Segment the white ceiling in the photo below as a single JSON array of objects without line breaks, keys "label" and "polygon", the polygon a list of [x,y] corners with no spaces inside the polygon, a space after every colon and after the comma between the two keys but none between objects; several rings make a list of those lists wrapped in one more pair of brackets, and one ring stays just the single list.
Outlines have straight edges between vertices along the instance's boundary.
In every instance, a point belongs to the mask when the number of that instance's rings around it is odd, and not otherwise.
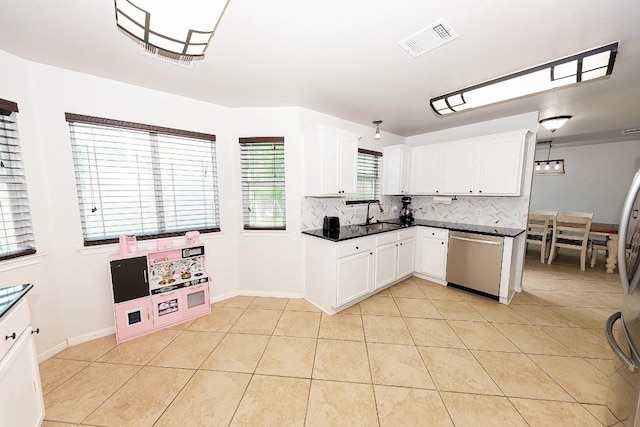
[{"label": "white ceiling", "polygon": [[[540,117],[570,114],[574,117],[553,136],[554,144],[624,140],[619,133],[624,129],[640,127],[640,0],[493,0],[489,1],[443,0],[232,0],[204,58],[192,71],[139,54],[139,47],[116,28],[113,0],[4,0],[0,16],[0,48],[25,59],[233,107],[301,106],[370,126],[372,120],[383,119],[382,129],[404,137],[530,111],[540,110]],[[431,111],[428,101],[432,97],[619,40],[620,46],[611,77],[439,118]],[[414,59],[396,43],[441,18],[446,18],[460,36],[457,40]],[[551,139],[551,133],[541,128],[537,139]],[[640,139],[638,134],[625,139]]]}]

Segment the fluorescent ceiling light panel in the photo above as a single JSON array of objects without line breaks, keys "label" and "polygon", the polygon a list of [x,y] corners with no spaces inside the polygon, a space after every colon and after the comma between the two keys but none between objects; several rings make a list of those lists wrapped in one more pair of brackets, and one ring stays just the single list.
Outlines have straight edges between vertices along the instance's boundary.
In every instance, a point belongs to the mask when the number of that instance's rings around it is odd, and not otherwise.
[{"label": "fluorescent ceiling light panel", "polygon": [[439,115],[445,115],[546,91],[559,87],[607,76],[612,72],[618,48],[618,42],[610,44],[508,75],[430,99],[430,104],[435,113]]},{"label": "fluorescent ceiling light panel", "polygon": [[202,57],[225,11],[230,0],[185,0],[179,1],[137,0],[115,0],[116,19],[117,27],[142,43],[145,48],[158,48],[167,56],[196,57]]}]

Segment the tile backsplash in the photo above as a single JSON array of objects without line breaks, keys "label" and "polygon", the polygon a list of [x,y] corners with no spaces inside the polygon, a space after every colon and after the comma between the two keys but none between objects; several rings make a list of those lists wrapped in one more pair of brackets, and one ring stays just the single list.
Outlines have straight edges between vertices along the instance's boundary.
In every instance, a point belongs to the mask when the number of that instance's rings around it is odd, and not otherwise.
[{"label": "tile backsplash", "polygon": [[[437,203],[438,198],[431,196],[412,196],[412,205],[416,219],[423,219],[514,228],[525,228],[529,206],[529,196],[513,197],[480,197],[458,196],[449,204]],[[342,225],[358,224],[366,222],[366,205],[346,205],[344,198],[319,198],[303,197],[301,205],[302,230],[317,229],[322,228],[324,216],[338,216]],[[371,204],[370,215],[374,215],[376,219],[383,220],[398,218],[401,205],[401,196],[382,196],[381,203],[385,212],[381,215],[376,204]]]}]

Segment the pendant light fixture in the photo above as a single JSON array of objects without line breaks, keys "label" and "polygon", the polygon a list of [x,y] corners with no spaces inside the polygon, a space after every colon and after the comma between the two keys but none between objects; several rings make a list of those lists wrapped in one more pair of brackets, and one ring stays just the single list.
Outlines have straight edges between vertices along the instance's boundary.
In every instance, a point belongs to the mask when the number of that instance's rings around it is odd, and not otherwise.
[{"label": "pendant light fixture", "polygon": [[380,120],[374,120],[372,123],[377,126],[376,127],[374,139],[379,140],[381,139],[381,135],[379,127],[379,125],[384,121]]},{"label": "pendant light fixture", "polygon": [[552,146],[552,141],[548,141],[549,145],[548,151],[547,160],[535,161],[534,170],[534,175],[560,175],[565,174],[565,163],[564,159],[550,160],[550,154]]}]

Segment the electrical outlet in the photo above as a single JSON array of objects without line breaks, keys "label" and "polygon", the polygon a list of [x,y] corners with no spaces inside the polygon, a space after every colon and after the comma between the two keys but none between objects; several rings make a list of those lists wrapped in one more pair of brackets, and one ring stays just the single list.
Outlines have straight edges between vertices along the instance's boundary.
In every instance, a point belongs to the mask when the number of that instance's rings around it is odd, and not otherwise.
[{"label": "electrical outlet", "polygon": [[480,208],[476,208],[476,209],[475,213],[476,217],[481,217],[482,215],[482,209]]}]

